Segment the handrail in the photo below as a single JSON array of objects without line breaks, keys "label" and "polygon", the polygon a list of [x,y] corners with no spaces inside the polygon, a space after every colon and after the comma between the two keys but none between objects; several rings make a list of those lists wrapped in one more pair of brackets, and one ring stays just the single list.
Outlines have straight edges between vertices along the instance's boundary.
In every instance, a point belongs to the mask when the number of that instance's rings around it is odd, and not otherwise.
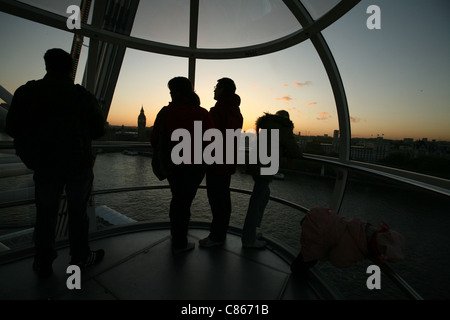
[{"label": "handrail", "polygon": [[[168,189],[171,187],[168,185],[150,185],[146,186],[137,186],[131,187],[115,188],[98,190],[94,190],[90,193],[93,195],[96,195],[127,192],[138,191],[150,190],[161,189]],[[297,204],[278,197],[270,196],[270,200],[271,200],[298,210],[304,213],[308,212],[310,210],[306,208]],[[32,198],[28,198],[30,199],[0,203],[0,209],[13,207],[34,204],[36,199]],[[253,191],[236,188],[230,188],[230,191],[238,193],[246,194],[251,195]],[[206,189],[206,186],[200,184],[199,189]]]},{"label": "handrail", "polygon": [[[450,180],[423,174],[396,168],[369,163],[351,160],[347,162],[340,161],[339,159],[335,158],[312,154],[308,154],[304,153],[303,156],[305,160],[328,164],[334,166],[345,169],[349,169],[379,176],[426,190],[446,196],[450,196]],[[151,144],[147,142],[117,141],[97,141],[99,140],[93,142],[93,147],[97,149],[106,148],[151,148]],[[12,141],[0,141],[0,149],[13,149],[14,147]]]},{"label": "handrail", "polygon": [[450,196],[450,180],[414,172],[370,163],[353,161],[353,160],[346,162],[339,161],[338,159],[324,156],[308,154],[304,154],[305,159],[317,162],[324,163],[346,169],[350,169],[383,177],[427,190],[447,196]]},{"label": "handrail", "polygon": [[384,274],[385,274],[408,296],[412,299],[417,300],[424,300],[422,296],[418,293],[399,275],[386,264],[381,264],[380,268]]}]

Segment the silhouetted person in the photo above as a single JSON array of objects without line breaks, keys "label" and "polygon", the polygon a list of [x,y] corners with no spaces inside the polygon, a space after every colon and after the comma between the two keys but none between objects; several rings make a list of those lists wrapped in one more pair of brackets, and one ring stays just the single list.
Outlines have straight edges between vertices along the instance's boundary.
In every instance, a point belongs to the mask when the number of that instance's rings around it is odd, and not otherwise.
[{"label": "silhouetted person", "polygon": [[104,135],[105,120],[96,98],[81,86],[74,84],[71,78],[73,64],[71,55],[61,49],[50,49],[43,55],[47,72],[43,79],[28,82],[16,90],[6,120],[6,132],[16,140],[25,139],[30,141],[34,148],[33,155],[34,160],[32,164],[26,163],[34,172],[36,211],[36,220],[34,239],[36,252],[33,267],[38,276],[45,277],[52,275],[52,264],[57,255],[54,245],[58,211],[63,190],[66,192],[69,218],[69,238],[71,259],[70,264],[84,268],[99,262],[104,256],[104,250],[91,251],[88,242],[88,231],[89,223],[87,213],[87,206],[92,186],[94,157],[91,146],[91,141]]},{"label": "silhouetted person", "polygon": [[[196,245],[193,243],[189,243],[187,237],[189,223],[191,214],[190,209],[199,186],[205,175],[205,167],[204,163],[194,164],[194,121],[200,121],[202,125],[202,136],[207,129],[212,128],[212,120],[207,110],[200,106],[200,100],[193,90],[190,80],[184,77],[175,77],[168,82],[168,86],[172,100],[169,104],[160,111],[156,117],[151,136],[151,140],[152,146],[158,148],[160,143],[166,143],[170,144],[170,150],[176,145],[183,142],[170,141],[173,132],[177,129],[185,129],[189,132],[191,139],[191,159],[183,160],[180,164],[176,164],[172,156],[170,158],[166,157],[167,161],[167,177],[170,187],[172,195],[169,214],[171,226],[172,246],[172,250],[174,254],[180,253],[193,249]],[[162,125],[164,129],[163,133],[167,138],[166,142],[160,142],[160,129]],[[183,156],[178,154],[175,156]],[[203,153],[199,156],[203,157]]]},{"label": "silhouetted person", "polygon": [[[254,185],[248,208],[246,217],[243,228],[242,241],[243,247],[250,248],[261,249],[265,247],[265,241],[257,239],[256,228],[260,227],[266,206],[269,200],[270,194],[270,184],[273,179],[272,175],[260,175],[261,164],[247,165],[247,172],[253,176]],[[279,156],[291,159],[302,157],[302,153],[297,143],[293,134],[293,130],[294,126],[292,122],[289,118],[289,113],[284,110],[280,110],[275,115],[267,113],[257,119],[256,125],[258,149],[260,149],[260,143],[266,143],[259,140],[259,129],[265,129],[268,131],[267,138],[267,150],[271,150],[270,144],[271,138],[271,129],[279,129]]]},{"label": "silhouetted person", "polygon": [[227,151],[226,130],[230,129],[234,130],[238,129],[240,134],[243,122],[243,118],[240,111],[240,97],[235,93],[236,89],[234,81],[228,78],[223,78],[218,80],[214,90],[214,99],[217,100],[215,106],[211,108],[210,113],[214,122],[214,127],[221,131],[223,138],[223,160],[224,164],[213,164],[208,167],[206,175],[207,193],[213,217],[210,229],[210,233],[208,237],[199,241],[200,246],[205,247],[219,246],[224,244],[232,210],[231,201],[230,188],[231,176],[236,172],[237,164],[237,156],[238,148],[237,141],[233,141],[233,151],[235,156],[233,164],[225,164],[227,157]]}]

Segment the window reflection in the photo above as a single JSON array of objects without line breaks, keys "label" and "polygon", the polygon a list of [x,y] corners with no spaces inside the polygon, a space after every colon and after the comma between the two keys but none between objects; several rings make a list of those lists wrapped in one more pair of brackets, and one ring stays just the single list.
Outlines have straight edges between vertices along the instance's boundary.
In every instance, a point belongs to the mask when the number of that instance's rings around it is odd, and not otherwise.
[{"label": "window reflection", "polygon": [[[445,209],[450,207],[449,199],[444,196],[378,177],[374,175],[351,171],[349,175],[345,194],[339,214],[348,219],[358,217],[377,226],[384,220],[392,229],[402,234],[405,238],[405,260],[399,263],[389,265],[399,274],[425,299],[440,299],[450,296],[448,284],[444,279],[448,279],[449,262],[442,258],[442,252],[450,251],[450,239],[448,235],[448,227],[450,223],[450,217]],[[364,265],[340,272],[337,271],[339,275],[332,278],[339,286],[348,292],[350,298],[361,299],[367,299],[375,297],[380,293],[380,297],[385,296],[387,290],[395,299],[401,299],[405,296],[396,290],[390,282],[383,279],[383,292],[369,292],[365,286],[366,275]],[[363,281],[360,286],[348,286],[346,280],[355,283],[355,276]],[[323,268],[330,271],[327,266]]]}]

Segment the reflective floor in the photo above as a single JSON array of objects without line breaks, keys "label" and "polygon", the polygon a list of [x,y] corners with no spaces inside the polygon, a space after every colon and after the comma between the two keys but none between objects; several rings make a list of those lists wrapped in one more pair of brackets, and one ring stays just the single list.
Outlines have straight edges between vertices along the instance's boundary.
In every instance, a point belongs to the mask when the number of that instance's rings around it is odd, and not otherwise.
[{"label": "reflective floor", "polygon": [[289,264],[281,249],[269,240],[269,248],[262,250],[242,249],[240,236],[236,234],[229,234],[224,247],[208,249],[198,247],[198,240],[208,235],[207,228],[191,228],[189,234],[190,241],[195,242],[196,248],[192,251],[174,256],[171,251],[170,230],[161,227],[157,228],[137,224],[138,227],[115,227],[91,241],[91,249],[103,248],[106,252],[105,258],[101,263],[82,272],[80,289],[69,290],[66,283],[71,274],[66,273],[70,257],[67,246],[62,245],[58,252],[59,256],[54,263],[54,275],[47,279],[38,279],[31,269],[33,259],[30,250],[27,257],[16,259],[0,266],[0,299],[7,300],[49,299],[54,300],[76,299],[115,300],[250,300],[334,299],[340,297],[330,293],[315,270],[306,277],[298,277],[291,275]]}]

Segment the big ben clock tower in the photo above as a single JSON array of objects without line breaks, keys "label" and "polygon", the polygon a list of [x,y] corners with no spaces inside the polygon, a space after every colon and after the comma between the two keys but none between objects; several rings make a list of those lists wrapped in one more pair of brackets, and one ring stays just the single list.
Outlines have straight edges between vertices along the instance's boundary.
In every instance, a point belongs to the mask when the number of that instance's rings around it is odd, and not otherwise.
[{"label": "big ben clock tower", "polygon": [[138,140],[141,141],[145,141],[146,136],[145,138],[146,119],[146,115],[145,117],[143,106],[142,107],[140,113],[138,117]]}]

